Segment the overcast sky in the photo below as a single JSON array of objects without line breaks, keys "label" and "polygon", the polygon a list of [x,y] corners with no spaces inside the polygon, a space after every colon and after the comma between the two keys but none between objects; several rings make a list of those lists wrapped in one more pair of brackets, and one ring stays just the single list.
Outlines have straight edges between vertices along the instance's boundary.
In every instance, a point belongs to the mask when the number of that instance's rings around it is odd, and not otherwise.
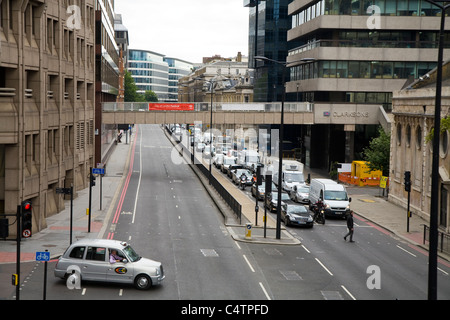
[{"label": "overcast sky", "polygon": [[243,0],[115,0],[115,12],[121,14],[124,26],[129,30],[130,49],[140,49],[152,51],[171,57],[182,59],[194,63],[202,63],[202,58],[217,54],[223,57],[235,57],[239,51],[244,55],[248,55],[249,8],[243,7]]}]

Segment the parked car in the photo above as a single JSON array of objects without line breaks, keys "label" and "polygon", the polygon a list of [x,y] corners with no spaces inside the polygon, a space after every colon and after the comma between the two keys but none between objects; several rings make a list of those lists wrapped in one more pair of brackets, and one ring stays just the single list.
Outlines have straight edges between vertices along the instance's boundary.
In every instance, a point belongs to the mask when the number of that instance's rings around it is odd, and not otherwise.
[{"label": "parked car", "polygon": [[63,255],[59,258],[54,271],[55,276],[60,278],[65,279],[74,273],[78,275],[81,280],[126,283],[134,284],[137,289],[147,289],[154,285],[160,285],[165,277],[162,263],[139,256],[130,245],[124,242],[114,240],[96,239],[84,239],[76,242],[69,246]]},{"label": "parked car", "polygon": [[240,183],[240,178],[242,174],[245,174],[247,176],[247,180],[246,185],[248,186],[252,185],[252,180],[251,182],[252,177],[252,173],[247,169],[237,169],[232,171],[232,179],[233,183],[239,185]]},{"label": "parked car", "polygon": [[[273,211],[277,209],[278,192],[271,192],[270,195],[267,195],[265,205],[270,211]],[[281,195],[281,200],[282,202],[286,201],[290,201],[290,198],[288,194],[284,192],[282,192]]]},{"label": "parked car", "polygon": [[[264,200],[265,190],[265,181],[262,181],[262,184],[257,186],[256,183],[253,183],[251,188],[251,192],[252,196],[256,198],[256,189],[257,187],[259,192],[259,196],[258,200]],[[272,192],[276,192],[277,189],[274,183],[272,181],[272,189],[271,187]]]},{"label": "parked car", "polygon": [[298,185],[300,186],[295,185],[290,193],[290,195],[291,199],[297,202],[309,204],[309,195],[310,187],[305,185],[304,186]]},{"label": "parked car", "polygon": [[281,209],[281,218],[284,222],[286,226],[294,225],[301,226],[309,227],[313,227],[314,222],[311,213],[304,205],[296,204],[282,204]]}]

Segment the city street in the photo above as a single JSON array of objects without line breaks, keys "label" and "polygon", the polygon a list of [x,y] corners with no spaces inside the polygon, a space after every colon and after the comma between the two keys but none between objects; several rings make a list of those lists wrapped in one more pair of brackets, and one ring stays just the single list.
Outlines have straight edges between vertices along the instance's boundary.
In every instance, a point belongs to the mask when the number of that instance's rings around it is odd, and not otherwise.
[{"label": "city street", "polygon": [[[140,255],[163,262],[166,277],[161,286],[154,287],[147,291],[138,291],[134,287],[112,284],[82,282],[82,290],[68,290],[64,282],[52,276],[55,262],[49,262],[48,274],[47,299],[94,299],[207,300],[383,300],[427,299],[427,252],[404,241],[367,220],[355,215],[355,224],[354,244],[343,240],[347,230],[345,220],[327,219],[325,225],[316,225],[310,229],[291,227],[286,228],[293,236],[301,241],[300,245],[255,244],[247,242],[235,241],[231,236],[237,229],[224,224],[221,214],[194,172],[179,155],[159,125],[138,126],[131,146],[130,177],[125,184],[120,198],[107,225],[105,237],[129,242]],[[21,300],[42,299],[43,263],[29,263],[23,267],[27,283],[21,294]],[[438,267],[438,297],[442,300],[450,299],[450,264],[442,260]],[[253,200],[248,187],[244,192]]]}]

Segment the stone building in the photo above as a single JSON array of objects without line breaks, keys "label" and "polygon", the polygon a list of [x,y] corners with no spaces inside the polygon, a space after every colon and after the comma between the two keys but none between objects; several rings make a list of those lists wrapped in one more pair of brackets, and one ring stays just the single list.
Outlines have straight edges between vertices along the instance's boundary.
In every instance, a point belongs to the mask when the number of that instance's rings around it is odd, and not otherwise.
[{"label": "stone building", "polygon": [[[404,186],[404,171],[411,171],[411,187],[410,206],[411,212],[429,220],[431,195],[432,149],[432,141],[429,134],[434,125],[434,121],[436,85],[436,68],[402,90],[394,92],[392,101],[393,107],[394,122],[392,126],[391,135],[390,187],[389,200],[407,208],[407,193]],[[440,135],[439,164],[439,212],[438,223],[441,231],[449,233],[450,178],[449,131],[445,129]],[[443,78],[441,112],[441,119],[445,118],[450,116],[450,63],[446,62],[443,68]]]},{"label": "stone building", "polygon": [[[0,142],[0,214],[15,214],[20,203],[25,200],[31,200],[33,207],[33,233],[46,227],[46,218],[60,212],[64,207],[63,195],[56,194],[56,188],[73,186],[75,194],[89,185],[89,168],[95,165],[95,139],[99,126],[95,126],[96,38],[100,47],[106,37],[96,37],[96,16],[110,17],[113,8],[99,0],[2,0],[0,4]],[[115,72],[104,72],[99,74],[110,77],[102,83],[115,83]],[[10,226],[9,235],[15,236],[15,217],[8,217]],[[98,66],[99,72],[105,68]]]}]

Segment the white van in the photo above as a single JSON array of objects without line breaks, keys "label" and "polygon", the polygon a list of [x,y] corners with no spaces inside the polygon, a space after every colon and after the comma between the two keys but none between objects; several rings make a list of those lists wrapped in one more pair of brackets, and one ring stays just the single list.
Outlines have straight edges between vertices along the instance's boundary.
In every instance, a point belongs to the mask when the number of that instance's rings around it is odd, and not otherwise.
[{"label": "white van", "polygon": [[339,217],[345,218],[347,213],[350,209],[349,207],[351,200],[348,196],[346,189],[344,186],[332,180],[328,179],[312,179],[310,185],[310,194],[309,192],[310,207],[316,203],[321,198],[325,206],[325,212],[326,216]]}]

